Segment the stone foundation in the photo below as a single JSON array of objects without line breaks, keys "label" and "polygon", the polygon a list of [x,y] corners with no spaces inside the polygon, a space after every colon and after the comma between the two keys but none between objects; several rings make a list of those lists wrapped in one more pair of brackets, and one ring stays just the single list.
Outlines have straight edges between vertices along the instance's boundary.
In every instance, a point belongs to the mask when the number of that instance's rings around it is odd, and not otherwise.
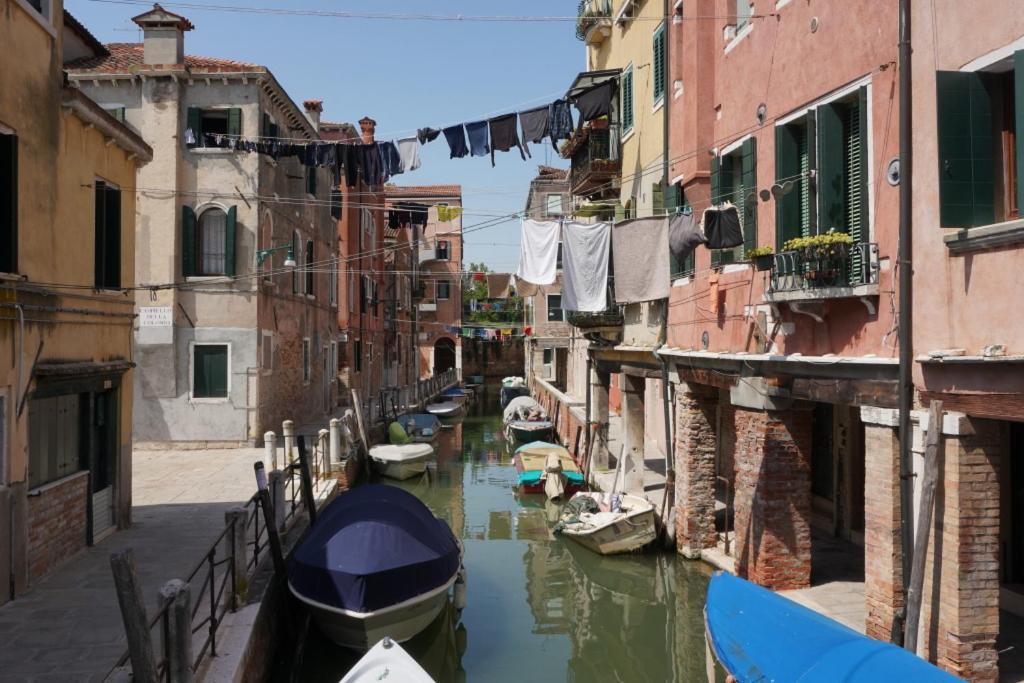
[{"label": "stone foundation", "polygon": [[28,569],[29,583],[33,584],[87,546],[87,516],[88,472],[83,471],[43,486],[30,493],[28,500]]},{"label": "stone foundation", "polygon": [[680,385],[676,395],[675,456],[676,481],[675,488],[677,549],[685,556],[696,559],[703,549],[716,546],[716,535],[714,514],[715,504],[717,436],[715,432],[717,400],[717,391]]}]

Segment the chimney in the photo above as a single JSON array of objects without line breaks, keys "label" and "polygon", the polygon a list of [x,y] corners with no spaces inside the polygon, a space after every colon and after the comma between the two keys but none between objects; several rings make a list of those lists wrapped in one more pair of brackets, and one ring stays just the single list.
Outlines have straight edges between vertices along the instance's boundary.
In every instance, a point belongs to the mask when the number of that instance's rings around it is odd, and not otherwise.
[{"label": "chimney", "polygon": [[321,115],[323,108],[322,100],[306,100],[304,103],[305,114],[315,129],[319,132]]},{"label": "chimney", "polygon": [[151,66],[160,65],[184,65],[184,32],[193,30],[194,26],[183,16],[167,11],[158,4],[154,4],[154,9],[132,18],[134,22],[143,30],[144,63]]},{"label": "chimney", "polygon": [[364,117],[358,121],[360,127],[362,140],[363,144],[371,144],[375,142],[374,138],[376,123],[376,121],[369,117]]}]

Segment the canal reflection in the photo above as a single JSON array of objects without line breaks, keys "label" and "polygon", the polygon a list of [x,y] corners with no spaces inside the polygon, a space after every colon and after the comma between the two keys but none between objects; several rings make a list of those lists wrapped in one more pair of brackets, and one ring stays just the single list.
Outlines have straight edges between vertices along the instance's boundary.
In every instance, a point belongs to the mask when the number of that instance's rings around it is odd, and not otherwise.
[{"label": "canal reflection", "polygon": [[[428,630],[409,643],[407,648],[437,681],[578,681],[583,682],[706,681],[702,608],[708,577],[699,564],[677,561],[673,553],[651,552],[640,555],[601,557],[550,533],[558,509],[539,496],[513,494],[515,474],[502,434],[497,387],[491,387],[467,414],[440,435],[437,458],[423,478],[400,483],[388,481],[414,492],[463,539],[468,580],[468,603],[461,615],[450,606]],[[357,658],[314,633],[307,642],[300,680],[335,683]]]}]

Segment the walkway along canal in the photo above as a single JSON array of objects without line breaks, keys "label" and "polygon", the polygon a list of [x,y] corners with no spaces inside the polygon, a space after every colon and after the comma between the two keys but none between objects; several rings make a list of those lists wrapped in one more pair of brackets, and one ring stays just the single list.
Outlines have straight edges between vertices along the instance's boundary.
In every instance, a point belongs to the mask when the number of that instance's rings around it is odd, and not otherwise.
[{"label": "walkway along canal", "polygon": [[[468,580],[468,603],[461,615],[450,607],[425,631],[407,644],[407,648],[439,683],[459,681],[693,681],[705,679],[703,608],[708,576],[706,566],[676,558],[676,554],[652,549],[641,555],[600,557],[551,534],[557,507],[547,507],[543,495],[519,497],[514,493],[515,472],[502,432],[497,386],[491,386],[459,422],[443,432],[435,460],[424,477],[400,483],[382,480],[414,492],[463,539]],[[337,683],[359,656],[336,646],[311,628],[303,645],[301,661],[285,662],[274,678],[312,683]]]}]

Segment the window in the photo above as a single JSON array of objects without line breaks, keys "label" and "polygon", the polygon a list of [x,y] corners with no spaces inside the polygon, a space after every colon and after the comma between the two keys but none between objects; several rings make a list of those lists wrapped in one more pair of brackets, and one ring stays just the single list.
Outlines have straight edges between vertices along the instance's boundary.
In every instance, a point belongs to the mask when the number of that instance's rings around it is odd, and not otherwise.
[{"label": "window", "polygon": [[555,217],[563,215],[563,199],[561,193],[548,193],[546,196],[546,212],[548,217]]},{"label": "window", "polygon": [[273,370],[274,350],[274,337],[272,332],[264,332],[262,336],[261,357],[261,368],[268,372]]},{"label": "window", "polygon": [[192,398],[227,398],[229,389],[229,347],[225,344],[193,344],[193,383]]},{"label": "window", "polygon": [[309,338],[304,338],[302,342],[302,376],[303,382],[308,383],[311,379],[311,342]]},{"label": "window", "polygon": [[544,348],[542,356],[542,362],[543,378],[549,378],[553,377],[553,361],[554,353],[552,348]]},{"label": "window", "polygon": [[28,4],[40,14],[44,19],[51,20],[51,14],[52,0],[27,0]]},{"label": "window", "polygon": [[125,120],[125,116],[126,108],[123,106],[114,106],[112,107],[104,107],[105,111],[118,121],[124,124]]},{"label": "window", "polygon": [[279,134],[279,127],[270,114],[264,112],[262,115],[261,134],[263,137],[272,138],[277,138]]},{"label": "window", "polygon": [[328,286],[329,290],[329,304],[332,306],[337,306],[338,302],[338,272],[336,263],[330,263],[329,280]]},{"label": "window", "polygon": [[562,305],[562,299],[561,295],[548,294],[547,297],[547,322],[560,322],[565,320],[564,312],[561,307]]},{"label": "window", "polygon": [[[675,257],[670,254],[670,275],[671,279],[676,279],[693,275],[695,271],[695,251],[693,251],[681,262],[677,261]],[[669,195],[672,199],[666,202],[666,207],[669,212],[677,211],[688,212],[693,210],[681,187],[675,185],[674,190],[670,185],[670,190]]]},{"label": "window", "polygon": [[302,263],[302,252],[300,246],[301,242],[298,232],[293,232],[291,248],[292,252],[296,261],[296,265],[292,271],[292,293],[297,295],[300,291],[300,274]]},{"label": "window", "polygon": [[315,197],[317,193],[317,166],[306,166],[305,169],[306,192],[307,194]]},{"label": "window", "polygon": [[[867,121],[867,89],[865,85],[851,95],[817,106],[799,119],[776,127],[776,184],[781,186],[783,195],[776,200],[777,249],[792,238],[834,231],[849,233],[857,244],[867,242],[869,234],[868,218],[867,145],[870,139]],[[860,256],[856,250],[852,256],[855,266]]]},{"label": "window", "polygon": [[666,85],[666,28],[663,22],[654,32],[652,41],[653,45],[652,63],[653,93],[653,98],[655,107],[664,100]]},{"label": "window", "polygon": [[118,289],[121,285],[121,193],[119,189],[98,179],[95,183],[95,227],[94,256],[95,288],[100,289]]},{"label": "window", "polygon": [[749,23],[752,15],[752,11],[751,0],[736,0],[736,26],[737,32]]},{"label": "window", "polygon": [[83,448],[83,439],[85,427],[83,417],[88,401],[88,394],[67,394],[43,398],[33,398],[29,404],[29,488],[33,489],[85,469],[86,454]]},{"label": "window", "polygon": [[202,210],[197,220],[195,211],[186,205],[183,209],[183,272],[185,276],[218,276],[222,275],[232,277],[236,276],[236,247],[237,207],[230,207],[226,212],[218,207],[210,207]]},{"label": "window", "polygon": [[437,243],[437,251],[436,256],[437,260],[450,260],[450,242],[447,240],[439,240]]},{"label": "window", "polygon": [[311,240],[306,241],[305,262],[306,266],[305,271],[305,293],[310,296],[315,296],[314,286],[315,280],[314,242]]},{"label": "window", "polygon": [[563,267],[563,245],[560,240],[557,247],[556,262],[556,269],[560,271]]},{"label": "window", "polygon": [[634,123],[633,94],[633,68],[631,63],[623,72],[621,79],[621,90],[622,124],[623,132],[626,133],[632,130]]},{"label": "window", "polygon": [[711,201],[715,203],[731,202],[737,207],[745,243],[731,250],[716,250],[712,252],[712,266],[742,260],[745,251],[756,247],[757,229],[757,209],[758,201],[756,183],[756,138],[750,137],[743,141],[738,148],[712,160],[711,171]]},{"label": "window", "polygon": [[6,394],[0,393],[0,486],[6,485],[7,461],[7,414],[6,412],[7,400]]},{"label": "window", "polygon": [[446,280],[439,280],[436,284],[437,294],[436,298],[439,300],[446,300],[450,298],[450,282]]},{"label": "window", "polygon": [[228,108],[204,109],[196,107],[189,107],[187,111],[187,128],[192,131],[192,138],[187,144],[191,147],[206,147],[211,141],[205,136],[224,135],[237,137],[242,135],[241,116],[241,108]]},{"label": "window", "polygon": [[362,344],[361,340],[355,340],[354,345],[354,365],[356,373],[361,372],[362,366]]},{"label": "window", "polygon": [[18,153],[17,137],[0,129],[0,272],[17,272],[18,230]]},{"label": "window", "polygon": [[331,216],[336,219],[340,219],[342,214],[342,202],[343,198],[342,193],[339,189],[332,188],[331,193]]},{"label": "window", "polygon": [[339,370],[338,355],[338,343],[333,341],[330,344],[330,371],[332,376],[336,376]]},{"label": "window", "polygon": [[1024,183],[1020,172],[1024,164],[1024,51],[1018,51],[1006,59],[998,62],[982,72],[940,72],[936,73],[939,158],[940,225],[944,228],[971,228],[1020,217],[1020,208],[1024,201]]}]

